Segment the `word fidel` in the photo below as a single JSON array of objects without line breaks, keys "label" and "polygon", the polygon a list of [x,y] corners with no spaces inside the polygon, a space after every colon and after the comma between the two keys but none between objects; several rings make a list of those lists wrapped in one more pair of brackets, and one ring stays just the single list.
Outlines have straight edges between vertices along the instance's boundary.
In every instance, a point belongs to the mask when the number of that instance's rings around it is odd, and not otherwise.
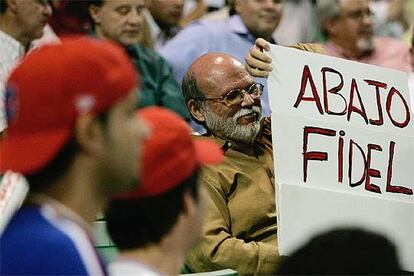
[{"label": "word fidel", "polygon": [[[387,89],[388,84],[373,80],[363,80],[369,85],[375,87],[377,111],[377,119],[368,118],[358,87],[356,80],[352,77],[349,98],[349,102],[340,92],[344,85],[343,77],[340,72],[328,67],[324,67],[321,69],[323,80],[323,107],[311,73],[308,66],[304,65],[300,90],[294,106],[296,109],[302,101],[314,102],[320,114],[327,114],[340,116],[347,115],[347,121],[350,121],[351,115],[355,113],[362,117],[365,123],[371,125],[380,126],[384,124],[384,115],[382,106],[380,89]],[[383,151],[382,147],[377,144],[367,144],[367,155],[361,146],[355,140],[349,139],[348,174],[349,184],[352,188],[358,186],[365,182],[365,189],[370,192],[381,193],[381,188],[371,182],[371,178],[381,178],[381,171],[371,167],[372,151]],[[408,105],[402,94],[395,87],[391,87],[388,91],[385,109],[388,117],[394,126],[400,128],[404,128],[410,123],[410,114]],[[306,126],[303,133],[303,172],[304,182],[307,182],[308,166],[309,160],[328,161],[328,153],[319,151],[308,151],[308,140],[310,134],[329,136],[336,136],[338,131],[331,129]],[[407,187],[392,185],[393,163],[396,143],[390,140],[388,150],[388,163],[386,181],[386,192],[413,195],[413,190]],[[361,178],[357,181],[353,182],[352,177],[352,163],[354,150],[358,150],[363,160],[364,169]],[[337,158],[338,156],[338,182],[343,183],[343,171],[344,139],[345,133],[342,129],[339,133]],[[329,106],[328,94],[334,94],[342,98],[344,107],[341,111],[332,111]],[[405,118],[398,120],[393,115],[391,108],[394,97],[399,97],[401,106],[405,111]],[[340,77],[340,83],[333,87],[328,88],[327,81],[327,74],[334,74]],[[307,84],[311,86],[312,96],[305,96],[305,92]]]}]

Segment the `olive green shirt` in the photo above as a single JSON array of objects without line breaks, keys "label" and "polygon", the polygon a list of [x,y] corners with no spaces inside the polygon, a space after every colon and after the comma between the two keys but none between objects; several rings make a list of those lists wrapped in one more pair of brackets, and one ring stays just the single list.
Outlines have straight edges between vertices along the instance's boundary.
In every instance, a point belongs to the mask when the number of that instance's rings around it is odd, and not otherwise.
[{"label": "olive green shirt", "polygon": [[165,107],[177,113],[186,120],[190,121],[190,116],[186,107],[182,93],[175,79],[171,68],[165,60],[158,53],[139,44],[136,44],[127,48],[127,52],[140,74],[141,82],[141,91],[139,99],[138,107],[153,106],[153,105]]},{"label": "olive green shirt", "polygon": [[[277,242],[277,230],[273,155],[270,126],[270,118],[263,118],[261,131],[252,146],[257,156],[248,155],[231,146],[225,151],[225,161],[218,165],[204,167],[201,172],[200,184],[206,186],[209,196],[207,203],[207,214],[204,221],[202,237],[200,242],[189,254],[186,264],[193,272],[208,271],[230,268],[237,271],[241,275],[252,275],[275,274],[277,270],[279,261]],[[225,147],[230,143],[210,136],[214,140]]]}]

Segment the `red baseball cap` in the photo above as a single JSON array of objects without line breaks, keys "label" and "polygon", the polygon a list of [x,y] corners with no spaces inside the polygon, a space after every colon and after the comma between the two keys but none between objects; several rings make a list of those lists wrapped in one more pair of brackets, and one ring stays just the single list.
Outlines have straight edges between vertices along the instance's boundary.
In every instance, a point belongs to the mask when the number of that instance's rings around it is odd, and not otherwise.
[{"label": "red baseball cap", "polygon": [[137,112],[137,116],[145,121],[151,127],[151,135],[144,143],[143,148],[144,148],[142,161],[141,184],[139,188],[117,195],[115,199],[136,199],[142,197],[155,196],[163,193],[176,187],[183,181],[191,176],[194,171],[202,165],[212,164],[217,164],[223,161],[224,157],[223,153],[219,145],[206,138],[191,136],[191,129],[183,119],[173,112],[161,107],[147,107]]},{"label": "red baseball cap", "polygon": [[73,128],[76,120],[81,114],[88,113],[98,114],[108,110],[117,102],[127,96],[133,88],[138,85],[138,75],[123,49],[111,42],[84,37],[64,39],[61,43],[44,46],[25,57],[11,74],[6,85],[5,96],[6,100],[5,104],[8,126],[0,142],[0,172],[10,170],[24,174],[29,174],[40,170],[50,162],[73,134]]}]

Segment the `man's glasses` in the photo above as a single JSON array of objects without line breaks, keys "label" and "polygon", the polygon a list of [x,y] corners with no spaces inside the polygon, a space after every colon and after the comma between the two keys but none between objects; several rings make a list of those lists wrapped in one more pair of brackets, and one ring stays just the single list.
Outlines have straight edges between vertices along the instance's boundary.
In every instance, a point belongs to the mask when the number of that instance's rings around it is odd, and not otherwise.
[{"label": "man's glasses", "polygon": [[202,100],[200,101],[210,100],[220,102],[228,106],[229,107],[234,105],[238,105],[242,103],[244,99],[245,94],[249,95],[253,100],[258,98],[262,95],[263,91],[264,85],[263,85],[259,83],[254,83],[246,89],[242,89],[238,88],[230,90],[229,92],[222,96],[218,97],[214,97],[208,98],[204,97],[200,98],[196,98],[196,100]]}]

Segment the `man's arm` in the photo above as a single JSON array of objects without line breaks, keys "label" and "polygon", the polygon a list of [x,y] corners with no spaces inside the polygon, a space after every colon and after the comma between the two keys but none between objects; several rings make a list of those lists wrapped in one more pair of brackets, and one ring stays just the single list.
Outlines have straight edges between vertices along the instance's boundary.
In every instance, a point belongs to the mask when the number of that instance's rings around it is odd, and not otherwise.
[{"label": "man's arm", "polygon": [[187,263],[192,270],[197,271],[208,271],[229,268],[236,270],[242,275],[252,275],[275,274],[280,259],[279,258],[277,244],[269,242],[256,242],[252,241],[248,242],[232,235],[231,230],[231,224],[229,211],[226,204],[226,199],[223,191],[218,190],[211,182],[211,178],[202,177],[200,184],[206,186],[209,196],[207,203],[208,210],[203,227],[203,231],[201,240],[197,247],[192,250],[188,256]]}]

